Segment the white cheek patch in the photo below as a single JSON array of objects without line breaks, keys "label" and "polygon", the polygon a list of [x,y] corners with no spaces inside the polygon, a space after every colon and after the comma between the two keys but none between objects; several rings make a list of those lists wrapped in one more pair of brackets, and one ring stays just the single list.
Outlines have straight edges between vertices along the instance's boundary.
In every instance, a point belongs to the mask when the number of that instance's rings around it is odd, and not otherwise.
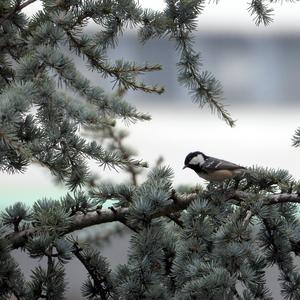
[{"label": "white cheek patch", "polygon": [[195,165],[199,165],[201,166],[204,162],[205,161],[203,155],[199,154],[198,155],[191,159],[189,163],[190,164]]}]

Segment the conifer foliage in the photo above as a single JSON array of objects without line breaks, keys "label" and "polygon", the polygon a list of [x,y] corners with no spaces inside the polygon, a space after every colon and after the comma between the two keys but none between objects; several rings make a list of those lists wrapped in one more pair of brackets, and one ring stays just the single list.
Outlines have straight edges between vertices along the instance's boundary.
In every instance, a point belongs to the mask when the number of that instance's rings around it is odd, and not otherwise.
[{"label": "conifer foliage", "polygon": [[[149,115],[139,111],[124,99],[127,90],[161,94],[165,89],[158,85],[152,86],[141,80],[143,73],[160,71],[161,66],[156,64],[140,64],[122,59],[114,62],[109,59],[109,50],[117,46],[119,36],[129,27],[137,28],[141,42],[156,38],[168,38],[178,51],[178,82],[188,88],[193,101],[201,107],[207,105],[232,127],[235,123],[223,104],[221,83],[209,72],[202,69],[201,56],[193,47],[193,33],[196,29],[197,18],[205,8],[205,1],[187,0],[167,0],[164,11],[143,10],[134,0],[43,0],[41,10],[29,19],[21,11],[30,5],[36,0],[1,0],[0,5],[0,172],[25,172],[28,165],[36,163],[50,170],[56,179],[68,187],[69,193],[60,199],[39,198],[31,208],[19,202],[8,207],[1,213],[0,234],[0,299],[32,300],[36,299],[63,300],[68,287],[64,266],[74,260],[79,260],[87,271],[87,279],[82,285],[82,296],[88,299],[183,299],[273,299],[266,283],[266,269],[276,264],[280,274],[278,281],[284,299],[300,299],[300,274],[296,268],[295,259],[300,253],[300,221],[297,215],[300,185],[287,171],[252,168],[246,177],[233,179],[220,184],[211,183],[204,187],[174,187],[172,181],[172,168],[163,166],[160,161],[148,171],[147,178],[141,183],[140,174],[148,164],[135,157],[135,152],[124,144],[126,133],[115,128],[117,120],[132,122],[150,120]],[[128,261],[113,270],[99,249],[77,238],[73,233],[86,227],[106,223],[120,223],[132,232]],[[130,175],[131,184],[109,184],[96,181],[88,163],[91,159],[96,161],[100,168],[108,167],[122,170]],[[114,90],[111,94],[98,86],[94,86],[78,69],[72,57],[79,56],[92,71],[114,83]],[[24,277],[23,272],[11,255],[11,251],[19,247],[31,258],[46,260],[46,265],[34,268],[29,279]],[[256,24],[269,25],[273,11],[269,6],[275,1],[253,0],[248,6]],[[91,19],[98,27],[96,33],[87,33],[86,28]],[[293,138],[294,146],[299,146],[299,129]],[[86,139],[87,132],[101,139]]]}]

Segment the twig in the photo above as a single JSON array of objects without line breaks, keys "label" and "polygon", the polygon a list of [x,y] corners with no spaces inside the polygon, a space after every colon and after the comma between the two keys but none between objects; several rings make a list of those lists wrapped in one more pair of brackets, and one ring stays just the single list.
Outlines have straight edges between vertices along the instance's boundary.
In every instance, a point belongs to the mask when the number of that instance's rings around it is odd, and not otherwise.
[{"label": "twig", "polygon": [[[126,226],[133,231],[137,233],[138,231],[137,229],[132,226],[128,223],[126,218],[125,217],[123,218],[119,218],[121,219],[117,220]],[[108,208],[115,214],[117,214],[118,213],[116,209],[112,206]]]},{"label": "twig", "polygon": [[251,219],[252,215],[253,215],[251,210],[247,210],[246,217],[244,219],[242,224],[244,228],[245,226],[245,229],[248,225]]},{"label": "twig", "polygon": [[178,218],[180,217],[175,216],[172,214],[168,214],[167,217],[179,226],[179,227],[184,228],[183,222]]},{"label": "twig", "polygon": [[86,259],[82,254],[83,249],[75,242],[73,245],[75,249],[73,251],[74,254],[83,265],[85,267],[92,279],[95,287],[99,293],[100,294],[101,300],[105,300],[108,299],[109,295],[109,285],[105,276],[101,276],[100,272],[90,263],[89,259]]}]

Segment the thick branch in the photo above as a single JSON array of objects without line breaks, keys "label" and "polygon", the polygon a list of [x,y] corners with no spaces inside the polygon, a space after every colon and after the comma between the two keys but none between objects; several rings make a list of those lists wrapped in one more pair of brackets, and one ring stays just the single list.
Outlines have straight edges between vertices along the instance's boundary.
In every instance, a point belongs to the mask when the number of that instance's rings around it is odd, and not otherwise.
[{"label": "thick branch", "polygon": [[[283,194],[278,194],[260,195],[255,195],[257,196],[259,201],[263,202],[263,205],[270,205],[282,203],[300,203],[300,195],[296,194],[297,193],[292,194],[286,193],[281,193]],[[247,192],[236,190],[238,191],[234,191],[231,195],[231,199],[233,199],[238,201],[242,201],[254,196],[255,194]]]},{"label": "thick branch", "polygon": [[[111,209],[107,209],[96,212],[92,212],[85,214],[80,214],[73,217],[72,223],[68,229],[63,234],[67,234],[90,226],[117,221],[122,223],[126,222],[129,208],[116,208],[112,211]],[[168,215],[172,213],[186,209],[191,202],[197,198],[197,194],[190,194],[190,195],[178,197],[176,199],[176,204],[174,201],[169,204],[158,209],[157,208],[156,212],[150,217],[155,218]],[[5,237],[11,241],[13,249],[24,246],[28,238],[38,232],[38,228],[32,228],[15,233],[11,233]]]},{"label": "thick branch", "polygon": [[[107,209],[95,212],[90,212],[86,214],[79,214],[74,216],[72,223],[68,229],[63,234],[67,234],[90,226],[117,221],[123,223],[127,221],[127,217],[129,212],[129,208],[122,208],[120,207],[113,210]],[[194,193],[187,195],[173,195],[170,203],[157,209],[150,218],[157,218],[163,216],[168,216],[173,213],[186,209],[192,201],[198,197],[198,194]],[[264,205],[268,205],[291,202],[294,203],[300,203],[300,196],[296,194],[286,194],[280,194],[259,196],[258,201],[262,201]],[[16,248],[24,246],[28,238],[29,237],[38,232],[38,228],[32,228],[18,232],[13,232],[5,237],[12,243],[12,248]],[[239,202],[246,200],[255,196],[254,194],[242,191],[228,191],[228,193],[225,197],[225,201],[231,200],[235,200]]]}]

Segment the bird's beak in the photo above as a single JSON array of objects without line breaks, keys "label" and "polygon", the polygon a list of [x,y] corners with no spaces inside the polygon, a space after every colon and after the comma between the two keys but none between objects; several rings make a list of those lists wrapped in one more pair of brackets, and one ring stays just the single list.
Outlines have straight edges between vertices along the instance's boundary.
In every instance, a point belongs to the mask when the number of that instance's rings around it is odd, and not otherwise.
[{"label": "bird's beak", "polygon": [[186,164],[182,169],[184,169],[188,167]]}]

